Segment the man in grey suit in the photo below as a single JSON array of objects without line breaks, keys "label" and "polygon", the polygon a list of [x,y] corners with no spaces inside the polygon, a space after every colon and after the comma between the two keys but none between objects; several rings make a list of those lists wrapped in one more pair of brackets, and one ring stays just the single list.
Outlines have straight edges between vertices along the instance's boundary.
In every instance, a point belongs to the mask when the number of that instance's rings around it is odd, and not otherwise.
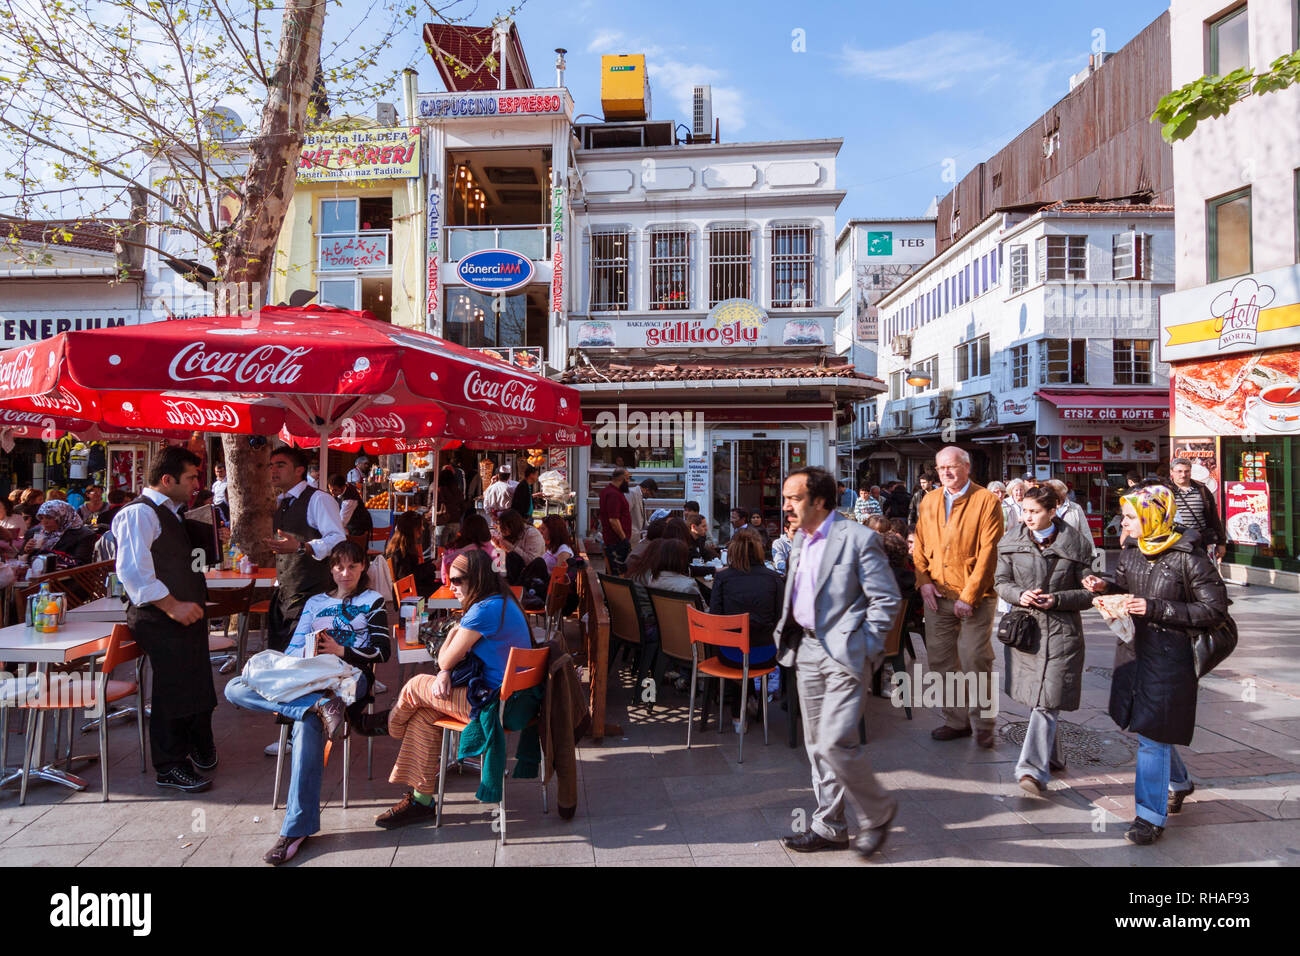
[{"label": "man in grey suit", "polygon": [[800,527],[791,551],[781,622],[777,626],[779,663],[795,667],[807,750],[817,806],[809,831],[781,840],[787,848],[801,852],[848,848],[845,798],[852,802],[861,827],[855,848],[866,858],[882,847],[898,805],[875,779],[865,747],[859,741],[858,728],[870,682],[870,665],[880,658],[901,598],[881,542],[876,533],[835,513],[836,481],[824,469],[812,467],[796,470],[786,479],[783,490],[784,507]]}]

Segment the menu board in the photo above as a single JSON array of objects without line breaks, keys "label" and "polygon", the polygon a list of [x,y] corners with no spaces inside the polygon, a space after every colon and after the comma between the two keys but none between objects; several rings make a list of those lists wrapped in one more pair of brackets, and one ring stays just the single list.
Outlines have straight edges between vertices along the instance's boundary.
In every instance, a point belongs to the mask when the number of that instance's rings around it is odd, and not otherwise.
[{"label": "menu board", "polygon": [[1155,438],[1118,434],[1102,435],[1101,442],[1102,462],[1155,462],[1159,460],[1159,447]]},{"label": "menu board", "polygon": [[1229,539],[1238,544],[1267,547],[1271,546],[1269,491],[1267,482],[1229,481],[1225,483],[1226,501],[1226,528]]}]

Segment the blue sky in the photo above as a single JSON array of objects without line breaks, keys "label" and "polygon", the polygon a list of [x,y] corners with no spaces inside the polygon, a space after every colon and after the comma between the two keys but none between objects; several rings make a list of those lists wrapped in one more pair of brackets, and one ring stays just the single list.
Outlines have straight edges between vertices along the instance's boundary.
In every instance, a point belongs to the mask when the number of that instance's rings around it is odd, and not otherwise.
[{"label": "blue sky", "polygon": [[[1096,41],[1104,40],[1106,50],[1116,51],[1167,8],[1167,0],[1097,0],[1085,5],[1046,0],[1036,2],[786,3],[758,0],[744,4],[670,0],[632,4],[598,0],[527,0],[515,17],[537,85],[554,84],[554,47],[567,48],[567,81],[579,113],[599,113],[599,54],[646,52],[651,81],[654,118],[689,122],[689,91],[694,83],[710,83],[724,142],[841,136],[845,142],[838,161],[838,185],[849,192],[838,218],[922,215],[933,196],[948,192],[945,169],[960,177],[1020,132],[1068,91],[1068,76],[1084,67]],[[441,88],[433,63],[413,43],[392,53],[419,69],[421,92]],[[481,1],[471,24],[489,24],[495,9]],[[801,29],[805,51],[794,50]]]}]

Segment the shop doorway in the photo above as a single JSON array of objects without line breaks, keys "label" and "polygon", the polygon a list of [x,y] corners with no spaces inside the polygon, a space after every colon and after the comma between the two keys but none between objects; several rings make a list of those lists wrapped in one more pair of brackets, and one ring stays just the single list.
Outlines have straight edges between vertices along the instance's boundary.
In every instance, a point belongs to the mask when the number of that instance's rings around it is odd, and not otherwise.
[{"label": "shop doorway", "polygon": [[771,541],[780,531],[782,523],[781,489],[785,478],[791,471],[807,466],[810,437],[806,430],[792,429],[766,432],[714,432],[712,442],[713,458],[712,513],[711,518],[715,541],[727,541],[732,535],[730,513],[732,508],[742,508],[748,516],[756,512],[762,515],[764,530]]}]

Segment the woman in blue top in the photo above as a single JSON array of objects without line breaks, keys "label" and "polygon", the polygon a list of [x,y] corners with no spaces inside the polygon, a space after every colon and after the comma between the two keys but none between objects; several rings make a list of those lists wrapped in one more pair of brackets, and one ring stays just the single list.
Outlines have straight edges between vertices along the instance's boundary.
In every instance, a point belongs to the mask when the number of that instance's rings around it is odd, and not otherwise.
[{"label": "woman in blue top", "polygon": [[[374,679],[373,666],[389,659],[390,639],[383,597],[366,586],[367,555],[357,543],[344,541],[333,547],[328,558],[335,590],[308,598],[285,656],[302,658],[332,654],[361,671],[352,718],[357,719]],[[241,676],[230,681],[224,690],[228,700],[238,707],[280,714],[293,720],[292,765],[285,816],[279,840],[263,859],[274,866],[291,860],[308,837],[320,829],[320,795],[326,737],[334,741],[341,737],[347,715],[342,700],[331,691],[308,694],[283,704],[262,698]]]},{"label": "woman in blue top", "polygon": [[532,645],[527,619],[504,578],[494,571],[492,558],[482,550],[470,550],[457,555],[449,568],[448,583],[464,611],[458,627],[452,631],[438,654],[438,674],[418,674],[405,684],[388,719],[388,733],[402,744],[389,780],[412,788],[397,803],[375,819],[378,826],[390,829],[433,818],[443,732],[434,723],[448,715],[464,722],[471,719],[467,685],[453,686],[452,671],[468,657],[475,658],[486,684],[495,690],[502,685],[511,647],[529,649]]}]

